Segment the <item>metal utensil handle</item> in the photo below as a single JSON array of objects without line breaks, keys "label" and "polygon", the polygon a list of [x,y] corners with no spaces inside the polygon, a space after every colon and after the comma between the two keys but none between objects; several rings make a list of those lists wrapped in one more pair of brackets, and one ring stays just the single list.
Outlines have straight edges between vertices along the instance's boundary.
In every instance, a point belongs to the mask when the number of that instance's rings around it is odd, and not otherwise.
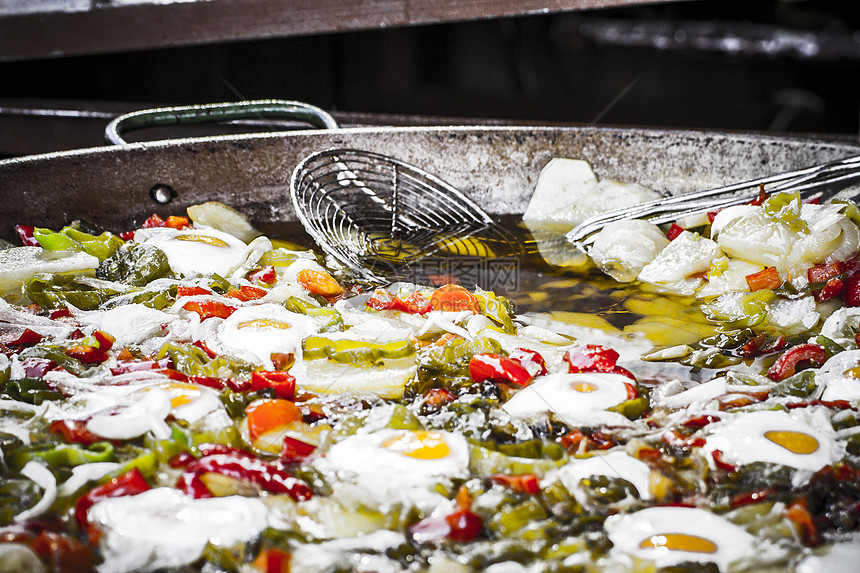
[{"label": "metal utensil handle", "polygon": [[119,116],[109,123],[105,131],[105,140],[107,144],[122,145],[127,144],[122,135],[133,130],[151,127],[220,122],[242,119],[257,119],[274,118],[299,120],[321,129],[335,129],[339,127],[335,119],[327,112],[315,106],[301,102],[275,99],[169,107],[140,110]]},{"label": "metal utensil handle", "polygon": [[799,191],[801,195],[808,194],[822,186],[848,181],[860,177],[860,155],[855,155],[831,162],[722,187],[663,198],[616,210],[606,212],[590,217],[569,231],[566,236],[568,241],[575,245],[581,243],[610,223],[621,220],[645,218],[657,224],[673,221],[683,216],[711,210],[715,210],[746,202],[755,196],[761,187],[771,185],[764,190],[769,193],[782,191]]}]

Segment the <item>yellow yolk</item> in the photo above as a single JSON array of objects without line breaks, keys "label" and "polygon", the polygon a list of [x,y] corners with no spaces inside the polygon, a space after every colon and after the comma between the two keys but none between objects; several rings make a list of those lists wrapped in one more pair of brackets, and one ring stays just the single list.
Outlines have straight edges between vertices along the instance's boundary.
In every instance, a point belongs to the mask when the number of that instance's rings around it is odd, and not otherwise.
[{"label": "yellow yolk", "polygon": [[386,440],[381,446],[398,452],[402,455],[416,459],[429,460],[441,459],[447,457],[450,453],[450,448],[443,438],[439,433],[428,431],[417,431]]},{"label": "yellow yolk", "polygon": [[655,535],[643,540],[638,546],[643,549],[652,549],[665,548],[670,550],[703,553],[714,553],[718,550],[716,544],[709,540],[699,536],[680,533],[664,533],[666,534]]},{"label": "yellow yolk", "polygon": [[[167,383],[157,386],[166,392],[170,395],[171,407],[176,408],[189,403],[200,396],[201,392],[199,388],[192,384],[176,382],[178,383]],[[149,388],[144,389],[149,391]]]},{"label": "yellow yolk", "polygon": [[268,328],[281,329],[283,330],[291,328],[291,325],[285,322],[271,319],[261,318],[250,320],[240,322],[236,327],[237,329],[252,328],[258,329],[261,328]]},{"label": "yellow yolk", "polygon": [[202,243],[213,246],[225,248],[230,247],[227,243],[219,238],[206,235],[179,235],[174,238],[174,240],[195,242]]},{"label": "yellow yolk", "polygon": [[780,431],[772,430],[764,433],[764,437],[776,444],[796,454],[811,454],[818,450],[819,444],[817,439],[805,433],[790,431]]},{"label": "yellow yolk", "polygon": [[597,390],[597,386],[587,382],[579,381],[572,384],[572,387],[575,391],[583,393],[588,393],[593,392]]}]

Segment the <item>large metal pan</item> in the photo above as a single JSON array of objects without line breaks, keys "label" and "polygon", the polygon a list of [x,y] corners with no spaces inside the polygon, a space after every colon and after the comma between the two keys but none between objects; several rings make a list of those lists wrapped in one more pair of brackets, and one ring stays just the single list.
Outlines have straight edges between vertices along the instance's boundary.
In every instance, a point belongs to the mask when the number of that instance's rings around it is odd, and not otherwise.
[{"label": "large metal pan", "polygon": [[351,147],[384,153],[426,169],[453,184],[491,214],[519,214],[524,211],[541,168],[553,157],[583,158],[591,163],[599,176],[637,182],[673,194],[766,175],[859,153],[857,144],[832,140],[750,134],[591,127],[426,127],[333,129],[188,139],[110,146],[26,157],[0,161],[0,238],[14,240],[14,224],[34,224],[56,228],[81,217],[116,231],[132,228],[150,214],[181,214],[188,205],[215,199],[239,209],[260,225],[297,221],[288,194],[289,176],[298,162],[309,154],[332,147]]}]

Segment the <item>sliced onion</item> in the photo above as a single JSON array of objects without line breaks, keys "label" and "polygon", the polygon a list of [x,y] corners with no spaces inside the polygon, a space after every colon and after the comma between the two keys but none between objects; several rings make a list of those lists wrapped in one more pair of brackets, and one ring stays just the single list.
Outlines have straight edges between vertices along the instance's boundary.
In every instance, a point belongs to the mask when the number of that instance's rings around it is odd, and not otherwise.
[{"label": "sliced onion", "polygon": [[53,504],[57,497],[57,486],[56,479],[52,473],[43,465],[34,461],[29,461],[21,471],[21,474],[27,477],[44,489],[44,493],[41,499],[33,506],[17,515],[15,521],[24,521],[40,514],[48,510]]}]

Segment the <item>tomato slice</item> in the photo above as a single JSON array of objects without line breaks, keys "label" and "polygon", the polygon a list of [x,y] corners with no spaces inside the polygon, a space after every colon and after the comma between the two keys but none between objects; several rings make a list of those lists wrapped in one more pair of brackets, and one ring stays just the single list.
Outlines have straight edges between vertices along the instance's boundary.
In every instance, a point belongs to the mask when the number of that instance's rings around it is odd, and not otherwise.
[{"label": "tomato slice", "polygon": [[430,300],[430,304],[433,310],[450,311],[458,311],[469,310],[476,314],[480,312],[480,306],[476,297],[463,287],[459,285],[447,284],[436,289],[432,295]]},{"label": "tomato slice", "polygon": [[745,278],[751,292],[765,289],[772,290],[780,286],[783,282],[776,267],[769,267],[761,271],[746,276]]},{"label": "tomato slice", "polygon": [[324,297],[328,299],[341,296],[345,292],[343,288],[331,275],[325,272],[310,269],[306,269],[298,272],[297,276],[298,282],[306,289],[310,292]]},{"label": "tomato slice", "polygon": [[301,411],[293,402],[283,399],[269,399],[252,402],[246,409],[249,435],[252,444],[262,435],[280,427],[284,427],[294,421],[303,419]]}]

